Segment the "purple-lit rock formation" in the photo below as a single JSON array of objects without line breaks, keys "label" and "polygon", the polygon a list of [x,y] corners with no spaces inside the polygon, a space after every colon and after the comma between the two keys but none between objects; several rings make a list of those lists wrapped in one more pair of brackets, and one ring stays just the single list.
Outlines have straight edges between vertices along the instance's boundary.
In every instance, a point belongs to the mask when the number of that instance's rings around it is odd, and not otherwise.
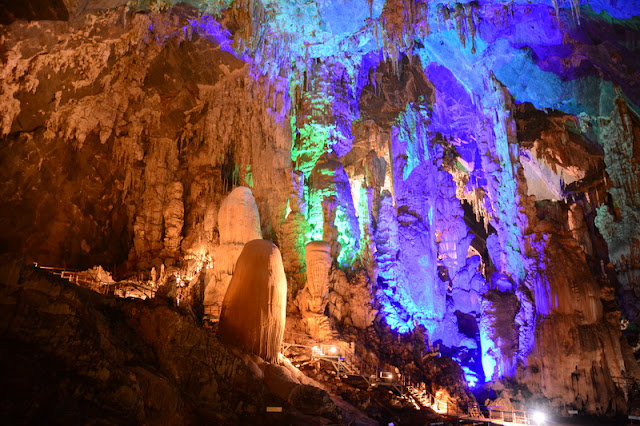
[{"label": "purple-lit rock formation", "polygon": [[[583,414],[624,414],[640,406],[632,387],[640,378],[640,178],[640,4],[634,0],[485,0],[462,2],[440,0],[258,1],[33,0],[0,6],[0,248],[43,265],[85,270],[100,264],[117,279],[167,284],[167,276],[175,277],[176,295],[186,294],[179,307],[199,321],[206,310],[221,303],[241,250],[252,239],[272,240],[282,255],[278,290],[292,335],[345,341],[366,363],[406,373],[459,401],[469,401],[471,388],[481,404],[488,399],[526,410],[533,404],[559,412],[575,408]],[[325,395],[302,389],[292,393],[289,381],[281,398],[325,400]],[[259,294],[235,289],[233,299],[258,302]],[[278,348],[256,349],[252,343],[243,346],[273,359]],[[239,274],[257,273],[248,263]]]}]

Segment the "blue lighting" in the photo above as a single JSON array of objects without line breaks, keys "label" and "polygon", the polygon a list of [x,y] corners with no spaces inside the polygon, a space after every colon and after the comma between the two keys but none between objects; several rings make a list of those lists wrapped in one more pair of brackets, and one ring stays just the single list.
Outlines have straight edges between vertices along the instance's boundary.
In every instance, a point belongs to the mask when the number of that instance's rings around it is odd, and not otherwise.
[{"label": "blue lighting", "polygon": [[[443,341],[449,348],[469,350],[475,361],[466,363],[458,359],[470,387],[511,374],[517,362],[525,364],[534,344],[536,320],[552,313],[555,304],[546,273],[544,239],[533,240],[526,235],[527,217],[521,209],[520,166],[513,105],[528,102],[538,109],[552,109],[583,117],[592,125],[608,114],[622,91],[629,98],[632,110],[639,97],[636,81],[614,80],[615,71],[595,64],[581,66],[582,53],[565,39],[586,37],[589,25],[609,25],[616,34],[625,24],[618,20],[640,15],[640,1],[582,0],[577,10],[574,1],[548,1],[514,0],[508,4],[483,0],[462,4],[441,1],[437,7],[419,8],[428,2],[416,2],[415,21],[394,31],[385,25],[384,0],[304,1],[264,0],[264,14],[248,40],[233,36],[209,15],[189,22],[184,34],[194,31],[216,42],[222,50],[248,62],[253,76],[264,79],[279,101],[266,100],[278,121],[290,116],[292,170],[301,175],[301,211],[309,226],[304,239],[332,239],[341,246],[336,261],[343,269],[357,268],[370,244],[377,268],[376,299],[386,323],[398,333],[410,332],[417,324],[426,327],[431,341]],[[387,167],[382,193],[376,193],[372,183],[359,182],[360,201],[352,199],[350,180],[363,177],[358,165],[341,163],[352,154],[364,87],[370,84],[376,93],[382,90],[379,64],[387,59],[400,77],[402,55],[408,56],[416,68],[422,67],[429,93],[397,108],[398,114],[390,129],[391,146],[371,150]],[[488,291],[502,292],[523,306],[514,320],[518,330],[516,354],[505,354],[495,334],[496,318],[486,296]],[[464,204],[473,206],[477,222],[485,222],[488,236],[482,238],[482,259],[470,247],[475,237],[465,220]],[[476,319],[476,332],[464,331],[455,314]],[[622,36],[614,46],[623,57],[632,47]],[[316,168],[329,155],[339,164]],[[602,222],[611,221],[604,210],[598,214]],[[211,9],[222,10],[224,0]],[[327,185],[313,183],[312,175]],[[489,257],[492,269],[482,263]],[[583,27],[576,24],[579,11]]]}]

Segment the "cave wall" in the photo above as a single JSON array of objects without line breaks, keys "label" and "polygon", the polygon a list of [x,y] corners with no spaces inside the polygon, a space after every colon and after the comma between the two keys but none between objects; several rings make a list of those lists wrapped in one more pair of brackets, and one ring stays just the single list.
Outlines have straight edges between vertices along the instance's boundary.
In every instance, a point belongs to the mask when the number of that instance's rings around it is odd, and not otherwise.
[{"label": "cave wall", "polygon": [[2,329],[3,346],[1,351],[3,382],[1,393],[3,417],[9,422],[44,423],[48,422],[85,423],[89,422],[173,424],[223,422],[247,424],[258,421],[257,412],[264,412],[264,404],[283,404],[282,400],[270,391],[262,380],[264,376],[254,362],[242,357],[185,316],[163,303],[150,304],[130,299],[124,303],[75,286],[66,281],[3,256],[0,275],[3,324],[12,324]]},{"label": "cave wall", "polygon": [[596,413],[625,409],[624,393],[613,378],[639,372],[620,327],[620,318],[636,322],[640,229],[638,190],[640,135],[638,116],[638,7],[621,7],[614,2],[464,3],[354,0],[339,6],[330,2],[237,4],[228,9],[218,1],[198,6],[153,7],[137,2],[96,13],[89,10],[62,21],[15,22],[2,28],[0,177],[1,181],[0,241],[3,249],[42,263],[86,267],[100,263],[127,272],[184,264],[210,275],[220,253],[217,219],[222,200],[236,186],[250,186],[258,206],[262,235],[281,247],[291,302],[306,283],[304,246],[311,241],[326,240],[333,262],[325,311],[338,326],[365,329],[375,323],[404,334],[422,326],[431,340],[463,367],[469,385],[511,378],[558,406],[570,405]]},{"label": "cave wall", "polygon": [[178,258],[179,254],[203,257],[207,255],[207,244],[217,240],[217,211],[224,195],[237,184],[249,185],[260,203],[265,234],[275,239],[275,229],[282,220],[290,179],[285,171],[290,164],[290,129],[277,123],[283,119],[273,112],[286,100],[287,92],[276,84],[264,87],[250,77],[247,65],[216,40],[227,35],[215,20],[194,21],[194,10],[178,9],[174,14],[151,17],[141,14],[128,14],[122,9],[99,18],[92,15],[70,22],[39,22],[31,25],[17,24],[3,44],[7,50],[3,72],[3,134],[7,135],[3,144],[3,200],[7,200],[3,215],[3,245],[42,263],[84,266],[95,263],[118,264],[127,258],[140,267],[148,267],[155,258]]}]

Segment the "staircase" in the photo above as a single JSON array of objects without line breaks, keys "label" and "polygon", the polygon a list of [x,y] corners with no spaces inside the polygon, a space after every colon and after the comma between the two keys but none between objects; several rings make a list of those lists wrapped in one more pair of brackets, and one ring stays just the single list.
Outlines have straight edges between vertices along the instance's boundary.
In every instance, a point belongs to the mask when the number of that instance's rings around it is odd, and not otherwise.
[{"label": "staircase", "polygon": [[532,412],[511,409],[506,407],[478,405],[461,406],[449,398],[438,398],[431,394],[422,386],[413,385],[411,380],[403,375],[387,371],[383,371],[362,361],[352,353],[342,354],[337,345],[306,345],[295,343],[283,343],[283,353],[292,347],[310,350],[311,354],[307,362],[320,361],[330,364],[338,376],[345,378],[350,377],[362,378],[370,387],[386,386],[396,390],[398,394],[413,404],[415,408],[419,410],[429,408],[443,416],[456,419],[456,424],[473,425],[487,425],[492,424],[513,426],[534,424],[534,417]]},{"label": "staircase", "polygon": [[312,361],[321,361],[329,364],[338,376],[344,378],[357,378],[363,380],[367,385],[372,387],[381,386],[391,387],[401,395],[405,393],[407,382],[404,375],[393,372],[383,371],[377,367],[372,366],[363,361],[353,353],[353,349],[344,351],[344,342],[331,345],[324,344],[318,345],[305,345],[297,343],[288,343],[284,342],[282,350],[283,354],[290,348],[295,347],[310,350],[309,362],[300,362],[300,364],[305,364]]},{"label": "staircase", "polygon": [[425,390],[421,390],[414,386],[408,386],[407,388],[408,394],[410,397],[420,409],[425,408],[432,408],[435,400],[433,396]]}]

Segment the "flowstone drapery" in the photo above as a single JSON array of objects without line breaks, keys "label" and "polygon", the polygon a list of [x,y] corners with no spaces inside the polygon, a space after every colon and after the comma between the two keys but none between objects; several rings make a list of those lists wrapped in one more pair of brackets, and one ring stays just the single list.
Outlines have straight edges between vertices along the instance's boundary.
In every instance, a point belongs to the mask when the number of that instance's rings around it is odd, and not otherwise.
[{"label": "flowstone drapery", "polygon": [[306,270],[307,282],[305,287],[299,292],[298,299],[298,303],[305,329],[312,337],[318,341],[326,340],[331,337],[333,333],[330,326],[328,317],[324,315],[329,291],[329,273],[331,268],[332,260],[329,243],[322,241],[314,241],[307,244],[305,248],[306,252]]}]

